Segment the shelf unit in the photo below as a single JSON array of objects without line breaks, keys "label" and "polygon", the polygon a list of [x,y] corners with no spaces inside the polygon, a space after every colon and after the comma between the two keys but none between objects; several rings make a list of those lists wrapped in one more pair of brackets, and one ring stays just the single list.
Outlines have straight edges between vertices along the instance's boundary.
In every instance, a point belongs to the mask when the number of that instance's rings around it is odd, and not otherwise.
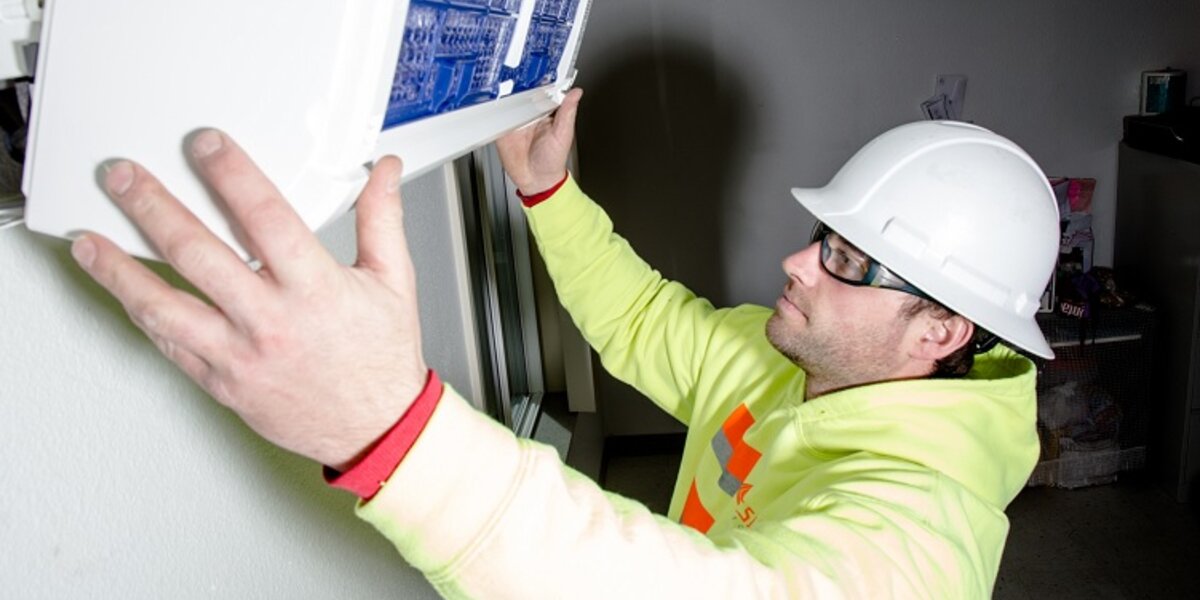
[{"label": "shelf unit", "polygon": [[1078,319],[1050,313],[1038,315],[1038,321],[1057,357],[1052,361],[1038,361],[1039,433],[1042,444],[1042,456],[1028,484],[1073,488],[1112,482],[1121,471],[1145,468],[1146,464],[1153,361],[1155,312],[1133,308],[1111,309],[1098,308],[1089,319]]}]

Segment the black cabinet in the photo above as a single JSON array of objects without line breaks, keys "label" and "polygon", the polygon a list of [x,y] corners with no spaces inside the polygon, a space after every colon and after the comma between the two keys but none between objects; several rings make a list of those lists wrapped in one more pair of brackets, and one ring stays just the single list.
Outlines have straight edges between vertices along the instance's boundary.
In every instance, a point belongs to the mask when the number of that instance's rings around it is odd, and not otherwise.
[{"label": "black cabinet", "polygon": [[1151,386],[1156,411],[1151,414],[1149,463],[1179,502],[1200,496],[1200,407],[1200,296],[1200,164],[1140,150],[1123,143],[1119,151],[1118,194],[1114,262],[1118,275],[1143,292],[1147,299],[1158,307],[1159,328],[1154,357],[1156,375]]}]

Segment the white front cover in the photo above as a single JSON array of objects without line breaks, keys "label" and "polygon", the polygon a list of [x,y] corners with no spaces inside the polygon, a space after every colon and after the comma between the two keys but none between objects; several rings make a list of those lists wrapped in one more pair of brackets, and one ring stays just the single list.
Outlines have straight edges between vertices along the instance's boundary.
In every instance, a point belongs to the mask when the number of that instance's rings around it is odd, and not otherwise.
[{"label": "white front cover", "polygon": [[226,131],[245,147],[313,229],[342,213],[352,200],[374,150],[404,20],[395,13],[408,5],[390,0],[313,0],[300,4],[281,0],[177,2],[150,0],[58,1],[46,5],[24,187],[29,203],[27,219],[30,229],[61,236],[88,229],[111,237],[131,253],[153,257],[154,252],[102,192],[97,179],[105,161],[129,157],[147,166],[209,226],[240,250],[221,211],[190,168],[183,145],[189,133],[209,125]]}]

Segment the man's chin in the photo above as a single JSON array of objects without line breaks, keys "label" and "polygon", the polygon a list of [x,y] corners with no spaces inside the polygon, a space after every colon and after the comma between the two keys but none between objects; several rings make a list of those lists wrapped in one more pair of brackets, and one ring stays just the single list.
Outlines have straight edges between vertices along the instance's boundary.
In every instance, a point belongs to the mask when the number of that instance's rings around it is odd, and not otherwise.
[{"label": "man's chin", "polygon": [[783,317],[777,311],[767,321],[765,327],[765,336],[772,347],[781,354],[790,360],[795,363],[800,364],[795,352],[789,349],[789,345],[785,343],[787,336],[785,331],[781,331],[785,326]]}]

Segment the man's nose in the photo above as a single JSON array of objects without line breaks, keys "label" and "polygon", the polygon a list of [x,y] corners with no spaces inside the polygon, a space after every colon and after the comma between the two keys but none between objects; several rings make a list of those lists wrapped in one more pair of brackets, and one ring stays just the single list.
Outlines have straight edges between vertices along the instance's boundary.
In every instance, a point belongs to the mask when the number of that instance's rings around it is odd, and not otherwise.
[{"label": "man's nose", "polygon": [[820,242],[815,242],[802,249],[784,258],[782,262],[782,268],[790,280],[804,286],[812,286],[820,276]]}]

